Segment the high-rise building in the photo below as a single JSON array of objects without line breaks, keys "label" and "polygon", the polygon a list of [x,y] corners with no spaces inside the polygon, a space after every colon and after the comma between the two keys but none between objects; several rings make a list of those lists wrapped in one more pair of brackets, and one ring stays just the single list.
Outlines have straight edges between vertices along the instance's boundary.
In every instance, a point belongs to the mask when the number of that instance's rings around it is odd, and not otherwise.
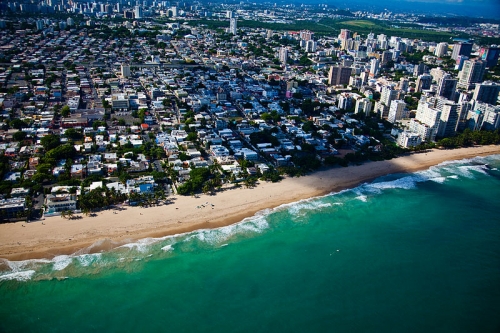
[{"label": "high-rise building", "polygon": [[338,37],[341,41],[346,40],[350,38],[351,38],[351,31],[347,29],[341,29],[341,31]]},{"label": "high-rise building", "polygon": [[303,30],[299,33],[301,41],[302,40],[308,41],[314,39],[314,32],[312,32],[308,30]]},{"label": "high-rise building", "polygon": [[282,64],[286,64],[288,59],[288,49],[285,47],[281,47],[279,53],[279,59]]},{"label": "high-rise building", "polygon": [[176,6],[174,6],[170,8],[169,13],[171,16],[172,17],[177,17],[178,15],[178,11]]},{"label": "high-rise building", "polygon": [[44,21],[42,20],[37,20],[36,22],[36,26],[37,30],[42,30],[44,27]]},{"label": "high-rise building", "polygon": [[317,43],[313,40],[308,40],[306,43],[305,50],[306,52],[311,53],[316,52]]},{"label": "high-rise building", "polygon": [[435,56],[440,57],[442,57],[446,55],[448,50],[448,44],[444,42],[440,42],[442,43],[438,43],[435,49],[435,53],[434,51]]},{"label": "high-rise building", "polygon": [[493,105],[497,103],[500,91],[500,84],[495,82],[488,81],[481,84],[476,85],[473,96],[473,100]]},{"label": "high-rise building", "polygon": [[131,75],[130,66],[122,63],[121,66],[121,73],[122,77],[127,78],[125,77],[130,77]]},{"label": "high-rise building", "polygon": [[367,98],[358,98],[356,102],[354,113],[362,113],[366,116],[369,116],[372,108],[372,102]]},{"label": "high-rise building", "polygon": [[[469,127],[474,130],[478,130],[482,129],[489,130],[495,130],[500,128],[500,106],[496,106],[485,103],[475,102],[473,109],[469,113],[467,117],[469,122]],[[471,120],[470,117],[474,117],[476,119]]]},{"label": "high-rise building", "polygon": [[378,75],[379,71],[379,60],[375,58],[372,58],[370,62],[370,77],[374,77]]},{"label": "high-rise building", "polygon": [[422,62],[420,63],[414,67],[413,75],[416,76],[422,75],[423,74],[427,72],[428,72],[428,68],[425,64],[425,63]]},{"label": "high-rise building", "polygon": [[141,19],[143,16],[143,11],[141,6],[135,6],[134,11],[134,18],[137,19]]},{"label": "high-rise building", "polygon": [[231,18],[230,21],[229,33],[233,35],[236,35],[237,33],[237,19],[235,18]]},{"label": "high-rise building", "polygon": [[69,25],[70,27],[74,25],[75,24],[73,19],[70,17],[68,17],[66,22],[68,27]]},{"label": "high-rise building", "polygon": [[229,18],[230,19],[234,17],[234,13],[231,11],[227,11],[226,14],[226,18]]},{"label": "high-rise building", "polygon": [[456,134],[457,127],[460,114],[459,111],[459,104],[448,101],[442,107],[438,132],[438,137],[450,137]]},{"label": "high-rise building", "polygon": [[463,67],[464,62],[470,58],[464,55],[460,55],[462,56],[458,56],[456,60],[455,70],[461,71]]},{"label": "high-rise building", "polygon": [[482,48],[479,53],[479,55],[480,59],[486,62],[486,67],[490,68],[495,66],[498,64],[498,60],[500,55],[500,46],[493,45],[490,47],[486,48]]},{"label": "high-rise building", "polygon": [[409,79],[405,77],[401,77],[399,83],[399,90],[403,90],[401,91],[407,92],[409,87]]},{"label": "high-rise building", "polygon": [[416,82],[416,88],[417,92],[422,92],[422,90],[425,90],[430,89],[432,81],[432,79],[431,75],[427,74],[421,74],[423,75],[419,75]]},{"label": "high-rise building", "polygon": [[386,65],[391,59],[392,61],[392,52],[387,50],[383,52],[381,58],[381,62],[382,66]]},{"label": "high-rise building", "polygon": [[391,123],[395,123],[395,122],[408,117],[408,112],[406,109],[406,105],[405,101],[401,100],[393,100],[390,105],[389,112],[387,120]]},{"label": "high-rise building", "polygon": [[455,60],[457,60],[459,56],[463,56],[470,57],[472,50],[472,43],[455,43],[453,47],[453,50],[451,58]]},{"label": "high-rise building", "polygon": [[411,120],[409,125],[410,131],[418,133],[424,141],[434,141],[437,134],[441,112],[433,107],[433,103],[426,100],[426,98],[422,98],[419,102],[417,109],[416,115],[415,119]]},{"label": "high-rise building", "polygon": [[391,85],[387,85],[382,87],[380,102],[387,106],[388,107],[390,106],[392,101],[396,99],[398,95],[398,91],[393,89],[395,88]]},{"label": "high-rise building", "polygon": [[331,85],[341,85],[348,84],[349,82],[350,77],[352,73],[352,69],[350,67],[338,66],[333,66],[330,68],[329,75],[328,84]]},{"label": "high-rise building", "polygon": [[441,96],[445,98],[450,100],[454,100],[457,81],[453,76],[449,74],[445,74],[440,80],[438,85],[437,96]]},{"label": "high-rise building", "polygon": [[447,73],[439,67],[436,68],[433,68],[431,69],[429,74],[431,75],[434,82],[439,83],[442,78]]},{"label": "high-rise building", "polygon": [[469,90],[476,83],[482,83],[484,74],[485,73],[486,63],[485,61],[479,60],[473,59],[475,60],[466,60],[461,71],[460,71],[458,75],[459,81],[458,86],[467,90]]}]

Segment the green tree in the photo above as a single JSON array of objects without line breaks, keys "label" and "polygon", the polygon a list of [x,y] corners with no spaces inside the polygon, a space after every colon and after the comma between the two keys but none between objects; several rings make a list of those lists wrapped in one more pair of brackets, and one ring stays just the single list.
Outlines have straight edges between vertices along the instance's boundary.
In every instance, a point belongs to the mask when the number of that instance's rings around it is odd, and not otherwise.
[{"label": "green tree", "polygon": [[69,117],[70,113],[70,107],[67,105],[66,105],[62,107],[60,112],[62,117],[66,118]]},{"label": "green tree", "polygon": [[13,137],[14,141],[22,141],[27,137],[27,133],[22,131],[19,131],[15,133],[14,132]]},{"label": "green tree", "polygon": [[10,127],[13,128],[20,130],[23,128],[29,127],[29,125],[25,122],[17,118],[15,119],[13,119],[9,124]]},{"label": "green tree", "polygon": [[40,140],[42,145],[46,151],[48,151],[55,148],[60,145],[60,137],[56,135],[50,134],[45,136]]}]

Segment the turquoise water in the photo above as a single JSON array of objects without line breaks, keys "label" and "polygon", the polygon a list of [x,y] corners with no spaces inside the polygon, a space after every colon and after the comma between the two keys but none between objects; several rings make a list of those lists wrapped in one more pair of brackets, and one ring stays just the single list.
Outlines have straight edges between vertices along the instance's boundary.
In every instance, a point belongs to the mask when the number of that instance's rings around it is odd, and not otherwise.
[{"label": "turquoise water", "polygon": [[0,261],[0,332],[366,332],[500,332],[500,322],[500,155],[450,162],[413,174],[390,175],[353,189],[280,207],[228,227],[157,239],[147,239],[104,253],[56,257],[52,260],[35,260],[20,262]]}]

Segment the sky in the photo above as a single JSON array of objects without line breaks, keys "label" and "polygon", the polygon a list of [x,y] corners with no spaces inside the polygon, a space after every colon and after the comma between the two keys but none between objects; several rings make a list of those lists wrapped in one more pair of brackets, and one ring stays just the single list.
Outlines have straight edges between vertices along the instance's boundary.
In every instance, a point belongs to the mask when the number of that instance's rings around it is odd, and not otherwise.
[{"label": "sky", "polygon": [[[393,11],[410,13],[410,12],[430,14],[449,14],[463,16],[482,17],[495,18],[500,19],[500,0],[325,0],[324,3],[333,5],[341,9],[348,8],[355,10],[366,8],[366,9],[379,10],[387,9]],[[322,3],[322,0],[311,0],[309,2]]]}]

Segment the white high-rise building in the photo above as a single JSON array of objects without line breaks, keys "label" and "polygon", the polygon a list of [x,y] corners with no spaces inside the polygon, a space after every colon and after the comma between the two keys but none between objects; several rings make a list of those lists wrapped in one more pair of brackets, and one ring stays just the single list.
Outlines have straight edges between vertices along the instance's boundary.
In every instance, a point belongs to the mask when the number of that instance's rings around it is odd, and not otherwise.
[{"label": "white high-rise building", "polygon": [[226,14],[226,18],[229,18],[230,19],[234,17],[234,13],[231,11],[227,11]]},{"label": "white high-rise building", "polygon": [[286,64],[288,59],[288,49],[285,47],[281,47],[279,53],[279,59],[282,64]]},{"label": "white high-rise building", "polygon": [[370,60],[370,77],[374,77],[378,75],[379,71],[379,60],[375,58]]},{"label": "white high-rise building", "polygon": [[397,90],[394,90],[393,86],[389,85],[387,85],[382,87],[380,102],[387,106],[388,108],[391,104],[391,102],[397,98],[398,92]]},{"label": "white high-rise building", "polygon": [[465,60],[462,69],[458,75],[459,80],[458,85],[460,87],[468,90],[476,83],[482,83],[486,67],[486,62],[479,60]]},{"label": "white high-rise building", "polygon": [[406,109],[406,103],[402,100],[393,100],[390,105],[389,111],[388,118],[387,120],[392,123],[396,123],[395,122],[408,117],[408,113]]},{"label": "white high-rise building", "polygon": [[231,18],[230,21],[229,33],[233,35],[236,35],[237,33],[237,19],[235,18]]},{"label": "white high-rise building", "polygon": [[371,111],[372,105],[370,99],[366,98],[359,98],[361,99],[357,99],[355,107],[354,113],[362,113],[366,115],[367,116],[369,116]]},{"label": "white high-rise building", "polygon": [[306,43],[305,50],[306,52],[311,53],[315,52],[316,51],[317,43],[313,40],[308,40]]},{"label": "white high-rise building", "polygon": [[434,54],[438,57],[442,57],[446,55],[448,51],[448,44],[444,42],[441,42],[436,46]]},{"label": "white high-rise building", "polygon": [[143,16],[143,11],[141,6],[135,6],[134,11],[134,18],[137,19],[141,19]]},{"label": "white high-rise building", "polygon": [[433,107],[433,103],[428,101],[424,98],[419,101],[415,119],[411,119],[409,126],[410,131],[418,133],[424,141],[434,141],[437,134],[440,122],[441,112]]},{"label": "white high-rise building", "polygon": [[177,17],[178,15],[177,7],[175,6],[174,6],[170,8],[169,12],[171,13],[171,17]]},{"label": "white high-rise building", "polygon": [[448,101],[442,107],[439,126],[438,135],[440,137],[450,137],[456,134],[456,131],[460,115],[459,111],[459,104]]}]

